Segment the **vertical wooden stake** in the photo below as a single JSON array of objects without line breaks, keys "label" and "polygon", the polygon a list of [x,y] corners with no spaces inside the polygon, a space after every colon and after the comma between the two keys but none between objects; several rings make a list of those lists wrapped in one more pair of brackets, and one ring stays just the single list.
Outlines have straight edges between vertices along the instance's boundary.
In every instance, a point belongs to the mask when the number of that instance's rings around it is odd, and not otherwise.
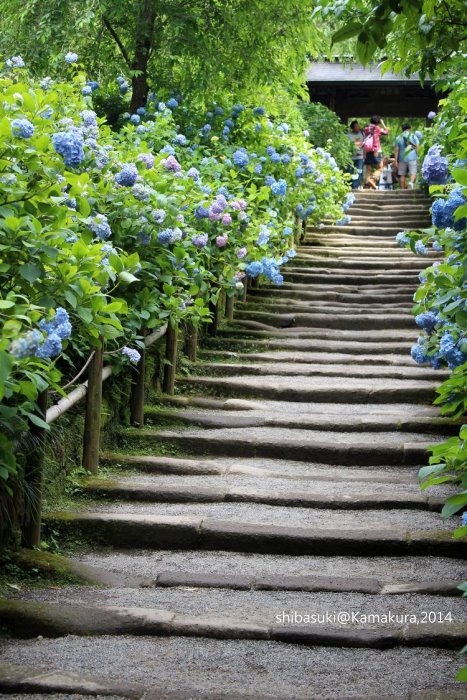
[{"label": "vertical wooden stake", "polygon": [[187,322],[185,328],[185,351],[188,357],[192,362],[196,362],[197,358],[198,334],[198,330],[191,322]]},{"label": "vertical wooden stake", "polygon": [[228,321],[233,321],[234,317],[234,307],[235,297],[233,296],[227,296],[226,298],[225,311],[225,315]]},{"label": "vertical wooden stake", "polygon": [[247,298],[248,289],[249,279],[246,275],[245,278],[243,280],[243,288],[241,301],[244,303],[246,302]]},{"label": "vertical wooden stake", "polygon": [[212,315],[212,319],[208,325],[208,333],[213,336],[217,335],[218,328],[219,322],[219,315],[220,303],[219,298],[216,304],[209,302],[209,308]]},{"label": "vertical wooden stake", "polygon": [[143,349],[139,349],[141,358],[135,367],[132,368],[132,383],[131,394],[130,415],[131,425],[143,427],[144,423],[145,395],[145,359],[146,351]]},{"label": "vertical wooden stake", "polygon": [[166,363],[164,372],[163,389],[164,393],[171,395],[174,395],[175,380],[177,365],[178,335],[178,327],[173,325],[169,322],[166,335],[166,359],[169,364]]},{"label": "vertical wooden stake", "polygon": [[100,339],[101,346],[95,349],[95,353],[89,366],[88,375],[88,387],[86,401],[85,419],[83,441],[83,467],[89,471],[94,475],[97,475],[99,460],[100,432],[101,420],[102,392],[103,341],[103,339]]},{"label": "vertical wooden stake", "polygon": [[[22,526],[22,545],[29,548],[39,546],[41,538],[41,525],[43,478],[44,449],[47,430],[30,422],[30,434],[33,445],[28,453],[24,476],[28,491],[29,509]],[[39,410],[39,417],[46,421],[48,397],[48,389],[39,393],[37,402]]]}]

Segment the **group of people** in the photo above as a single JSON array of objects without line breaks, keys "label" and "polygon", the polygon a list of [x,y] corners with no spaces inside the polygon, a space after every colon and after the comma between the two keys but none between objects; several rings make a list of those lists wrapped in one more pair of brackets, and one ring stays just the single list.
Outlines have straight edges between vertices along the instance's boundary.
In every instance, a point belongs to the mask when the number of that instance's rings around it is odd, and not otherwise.
[{"label": "group of people", "polygon": [[402,131],[395,140],[393,157],[383,156],[380,136],[389,134],[389,129],[379,116],[373,116],[368,124],[362,128],[357,120],[352,121],[349,127],[348,138],[353,143],[352,167],[351,171],[353,190],[365,187],[373,189],[391,190],[397,181],[401,189],[413,188],[417,177],[417,162],[421,136],[420,132],[412,132],[409,122],[402,125]]}]

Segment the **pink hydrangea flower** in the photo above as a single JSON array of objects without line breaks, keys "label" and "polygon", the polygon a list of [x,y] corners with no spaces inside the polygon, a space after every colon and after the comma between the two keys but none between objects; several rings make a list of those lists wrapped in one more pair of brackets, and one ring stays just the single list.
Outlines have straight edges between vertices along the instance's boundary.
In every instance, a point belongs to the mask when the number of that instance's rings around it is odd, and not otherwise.
[{"label": "pink hydrangea flower", "polygon": [[245,247],[243,247],[238,249],[236,254],[238,259],[240,259],[244,258],[247,254],[247,248]]},{"label": "pink hydrangea flower", "polygon": [[224,234],[224,235],[216,237],[216,243],[217,247],[222,248],[226,246],[228,241],[228,237],[227,234]]},{"label": "pink hydrangea flower", "polygon": [[232,219],[231,215],[227,213],[222,217],[222,224],[227,225],[233,224],[232,223]]},{"label": "pink hydrangea flower", "polygon": [[176,173],[180,172],[182,169],[181,165],[173,155],[169,155],[167,158],[161,161],[165,169],[173,172]]}]

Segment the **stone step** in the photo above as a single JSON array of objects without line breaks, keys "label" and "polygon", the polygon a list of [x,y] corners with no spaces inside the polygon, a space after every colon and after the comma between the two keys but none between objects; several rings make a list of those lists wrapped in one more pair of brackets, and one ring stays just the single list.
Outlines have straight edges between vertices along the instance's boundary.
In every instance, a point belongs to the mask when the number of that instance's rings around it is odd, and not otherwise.
[{"label": "stone step", "polygon": [[[333,289],[315,289],[297,288],[291,285],[286,285],[280,289],[267,288],[249,289],[247,300],[254,300],[269,301],[273,303],[281,298],[290,299],[317,301],[330,303],[335,302],[346,304],[373,304],[382,305],[386,302],[390,305],[404,303],[407,309],[413,300],[413,291],[391,293],[388,288],[383,291],[376,291],[365,288],[361,289],[357,288],[345,287],[341,291]],[[237,308],[242,308],[242,302],[237,302]]]},{"label": "stone step", "polygon": [[[421,367],[417,365],[409,366],[404,365],[400,366],[348,365],[344,364],[290,363],[282,362],[280,366],[280,376],[293,376],[298,375],[310,377],[321,376],[327,377],[382,378],[402,380],[407,379],[417,379],[436,382],[447,378],[450,373]],[[277,363],[257,362],[253,363],[237,362],[233,363],[211,362],[192,364],[190,368],[191,375],[196,374],[214,376],[230,376],[243,375],[260,376],[277,375],[278,371]],[[448,425],[453,422],[449,419],[444,419],[444,424]],[[369,420],[373,420],[370,415]]]},{"label": "stone step", "polygon": [[[261,508],[267,511],[266,522],[247,522],[243,504],[193,504],[188,511],[197,515],[179,515],[153,514],[158,507],[164,513],[170,506],[150,504],[151,514],[142,511],[145,506],[138,504],[138,512],[127,512],[132,504],[125,504],[127,511],[122,512],[109,504],[105,512],[51,513],[45,517],[45,524],[60,532],[62,536],[82,537],[95,544],[134,549],[195,549],[285,554],[289,555],[362,556],[427,556],[431,555],[464,558],[466,538],[454,539],[449,529],[408,529],[403,526],[377,529],[374,524],[381,511],[367,511],[363,514],[346,510],[340,515],[341,526],[335,529],[297,526],[293,525],[297,518],[288,517],[289,526],[277,526],[270,520],[281,517],[280,507],[256,506],[255,511],[256,516]],[[439,518],[436,514],[402,510],[388,512],[384,522],[406,520],[410,512],[411,523],[431,521],[438,524]],[[15,620],[17,632],[21,626],[18,610],[8,606],[0,606],[2,624]],[[240,519],[233,520],[206,517],[205,513],[218,513],[237,512]],[[305,509],[309,519],[313,513],[313,522],[329,513]],[[348,515],[361,525],[354,530],[343,525]],[[93,629],[102,634],[103,626],[93,617],[95,625]],[[36,636],[38,631],[32,632],[30,618],[23,627]],[[77,614],[75,635],[83,617]],[[294,517],[299,509],[285,509]],[[188,512],[184,504],[182,512]]]},{"label": "stone step", "polygon": [[[262,554],[252,558],[251,554],[223,551],[184,550],[165,551],[162,559],[158,553],[151,550],[139,550],[135,552],[102,550],[83,553],[70,557],[74,567],[92,567],[97,578],[109,571],[129,586],[164,587],[192,586],[198,588],[225,588],[237,590],[297,591],[320,592],[356,592],[374,595],[392,596],[413,593],[452,596],[460,596],[461,592],[456,586],[465,579],[465,567],[461,560],[444,558],[396,557],[389,559],[382,557],[349,557],[280,556]],[[362,602],[367,605],[374,604],[375,599],[371,597]],[[446,579],[445,572],[450,569],[454,578]]]},{"label": "stone step", "polygon": [[334,311],[357,314],[364,313],[378,313],[384,310],[391,314],[407,312],[410,306],[406,301],[389,304],[385,304],[380,300],[362,309],[360,305],[355,303],[344,303],[340,301],[319,300],[314,302],[312,299],[300,299],[289,297],[284,293],[279,296],[268,295],[260,296],[261,295],[247,297],[247,302],[239,302],[235,310],[243,310],[247,309],[256,310],[267,310],[273,308],[283,311],[305,311],[317,313],[322,313],[325,311]]},{"label": "stone step", "polygon": [[[180,430],[126,429],[121,434],[126,439],[133,439],[155,445],[159,448],[165,445],[181,449],[185,454],[228,455],[239,457],[254,457],[259,455],[299,461],[315,461],[337,465],[405,465],[422,466],[427,462],[428,446],[440,441],[440,437],[432,434],[397,433],[370,431],[339,433],[328,430],[309,430],[305,432],[295,429],[260,427],[252,428],[215,428],[208,430],[193,428]],[[320,396],[315,400],[323,400]]]},{"label": "stone step", "polygon": [[258,352],[236,352],[224,350],[211,350],[201,349],[198,354],[200,358],[215,359],[232,359],[240,361],[257,362],[275,362],[280,363],[284,362],[313,363],[326,363],[331,369],[334,364],[356,365],[384,366],[405,366],[414,367],[414,362],[406,352],[402,355],[392,354],[385,355],[353,354],[325,352],[289,351],[281,351],[277,350]]},{"label": "stone step", "polygon": [[[464,686],[454,681],[459,665],[456,651],[405,646],[385,650],[338,648],[286,644],[270,640],[226,640],[172,636],[153,638],[145,636],[109,635],[85,638],[74,636],[33,640],[9,640],[5,648],[6,663],[1,665],[2,689],[14,700],[64,700],[64,696],[50,693],[80,693],[65,696],[67,700],[79,700],[81,693],[97,693],[98,700],[108,695],[113,700],[123,695],[132,700],[258,700],[336,699],[351,698],[355,700],[465,700]],[[138,664],[132,652],[136,645],[138,650]]]},{"label": "stone step", "polygon": [[354,225],[352,223],[345,225],[323,225],[319,227],[310,227],[306,229],[307,233],[326,235],[329,233],[338,234],[344,234],[348,236],[370,236],[384,238],[394,238],[397,233],[402,229],[398,224],[391,224],[383,225],[379,223],[376,225]]},{"label": "stone step", "polygon": [[[418,480],[416,467],[400,467],[381,465],[377,467],[359,466],[340,466],[326,464],[304,463],[288,460],[261,458],[215,457],[191,458],[130,454],[119,452],[111,452],[101,455],[102,463],[114,471],[121,469],[132,474],[141,472],[167,476],[177,480],[182,476],[192,479],[203,477],[203,485],[208,479],[221,477],[230,479],[235,483],[254,480],[256,484],[266,481],[279,484],[284,481],[299,484],[308,490],[308,482],[313,481],[313,488],[335,484],[337,489],[344,481],[347,485],[354,484],[360,488],[369,487],[374,484],[383,485],[413,486]],[[172,397],[173,405],[177,405],[177,397]]]},{"label": "stone step", "polygon": [[321,268],[343,270],[347,268],[363,270],[396,270],[401,273],[406,272],[412,273],[417,272],[427,267],[427,260],[415,259],[409,261],[405,260],[377,259],[357,257],[325,257],[320,254],[306,256],[301,254],[300,257],[295,258],[293,267],[288,264],[287,271],[294,271],[298,269],[300,271],[304,268],[310,268],[314,273],[316,268]]},{"label": "stone step", "polygon": [[415,291],[419,282],[416,271],[411,271],[399,274],[395,273],[389,273],[364,270],[357,271],[353,274],[350,272],[320,271],[305,273],[289,273],[286,268],[283,270],[285,283],[293,283],[305,285],[319,285],[323,287],[330,286],[335,287],[341,285],[351,285],[355,287],[368,285],[375,286],[379,285],[389,287],[399,287],[403,285],[410,288]]},{"label": "stone step", "polygon": [[400,379],[385,379],[341,377],[333,379],[321,377],[295,375],[290,377],[285,377],[279,374],[270,375],[266,383],[263,378],[252,376],[244,377],[239,374],[238,376],[222,377],[196,376],[180,378],[180,389],[202,389],[239,398],[254,397],[303,402],[310,401],[359,403],[380,403],[403,402],[425,403],[435,400],[437,383],[433,381]]},{"label": "stone step", "polygon": [[320,340],[293,338],[286,337],[282,338],[271,338],[267,340],[226,337],[222,337],[207,338],[204,345],[208,348],[226,348],[231,349],[236,347],[241,348],[249,347],[254,349],[277,350],[324,352],[329,354],[336,353],[350,355],[366,355],[373,354],[377,356],[382,355],[410,353],[411,342],[370,342],[358,341]]},{"label": "stone step", "polygon": [[131,477],[124,479],[86,479],[82,485],[83,493],[87,496],[103,499],[138,501],[157,503],[254,503],[278,506],[343,510],[375,510],[382,509],[427,510],[440,512],[444,504],[445,498],[423,495],[419,489],[414,493],[409,493],[405,490],[397,492],[392,484],[390,490],[387,494],[381,489],[371,492],[351,492],[343,483],[341,486],[345,493],[329,493],[329,485],[325,486],[328,492],[322,490],[296,490],[282,487],[281,489],[264,484],[260,486],[227,486],[221,483],[211,485],[184,483],[161,484],[159,478],[152,482]]},{"label": "stone step", "polygon": [[376,313],[370,314],[353,314],[342,315],[327,313],[315,313],[295,312],[286,314],[274,313],[266,311],[258,311],[237,309],[234,316],[241,320],[254,320],[275,327],[287,328],[293,326],[318,328],[352,330],[353,329],[366,329],[370,331],[374,329],[398,329],[402,328],[414,329],[414,320],[412,314],[380,314]]},{"label": "stone step", "polygon": [[[233,338],[253,341],[257,338],[270,339],[274,338],[299,339],[317,339],[330,340],[335,339],[341,341],[347,340],[352,342],[357,341],[365,341],[368,337],[368,331],[364,330],[318,329],[304,326],[277,328],[259,322],[236,319],[233,324],[218,331],[217,338]],[[398,341],[413,343],[416,339],[413,329],[400,329],[396,331],[389,329],[371,329],[371,336],[372,342],[378,340],[382,343]]]}]

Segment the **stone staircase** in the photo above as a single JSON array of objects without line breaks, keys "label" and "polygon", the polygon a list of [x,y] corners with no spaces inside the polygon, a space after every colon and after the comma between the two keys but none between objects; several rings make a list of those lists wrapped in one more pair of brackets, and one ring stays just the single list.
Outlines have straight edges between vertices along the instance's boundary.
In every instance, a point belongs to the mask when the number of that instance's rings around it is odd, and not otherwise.
[{"label": "stone staircase", "polygon": [[117,450],[102,457],[112,475],[85,482],[86,499],[75,512],[49,513],[46,524],[70,539],[81,538],[87,549],[73,558],[73,567],[96,585],[26,591],[0,603],[0,619],[12,636],[1,641],[0,692],[33,693],[35,698],[52,697],[54,692],[136,698],[291,699],[305,698],[452,699],[465,697],[465,689],[453,679],[461,663],[457,653],[465,642],[464,605],[457,586],[464,578],[464,543],[451,538],[452,523],[444,523],[438,516],[448,489],[420,492],[416,470],[426,462],[426,446],[444,439],[456,429],[430,405],[444,373],[414,365],[408,352],[418,333],[410,312],[412,295],[427,261],[395,246],[394,235],[405,226],[429,226],[428,200],[419,192],[358,192],[350,226],[309,229],[282,287],[252,289],[245,304],[237,304],[235,321],[206,343],[189,375],[178,377],[179,395],[147,408],[146,428],[124,430]]}]

